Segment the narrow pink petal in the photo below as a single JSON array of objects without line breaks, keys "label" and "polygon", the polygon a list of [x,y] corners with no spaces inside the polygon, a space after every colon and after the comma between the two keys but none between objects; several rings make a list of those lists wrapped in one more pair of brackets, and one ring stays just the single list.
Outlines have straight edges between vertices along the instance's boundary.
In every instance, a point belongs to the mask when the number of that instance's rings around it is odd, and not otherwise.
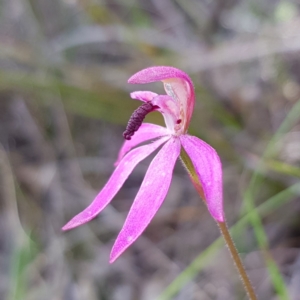
[{"label": "narrow pink petal", "polygon": [[83,224],[89,221],[95,217],[106,207],[122,186],[125,181],[131,173],[134,168],[139,162],[147,157],[161,145],[169,139],[169,137],[164,137],[151,144],[146,145],[135,149],[129,152],[121,161],[104,187],[96,197],[92,203],[84,210],[68,222],[61,230],[68,230]]},{"label": "narrow pink petal", "polygon": [[223,199],[222,172],[222,167],[220,159],[216,151],[209,145],[203,141],[193,136],[186,135],[182,135],[180,138],[183,147],[189,156],[194,166],[201,183],[204,192],[205,198],[209,211],[213,218],[220,222],[224,222]]},{"label": "narrow pink petal", "polygon": [[119,152],[117,161],[115,162],[115,166],[117,166],[120,162],[124,155],[134,147],[146,141],[159,137],[169,135],[170,133],[166,128],[158,125],[147,123],[143,123],[139,129],[138,130],[131,138],[131,140],[125,140]]},{"label": "narrow pink petal", "polygon": [[189,76],[184,72],[176,68],[167,66],[156,66],[141,70],[129,78],[128,82],[134,84],[143,84],[158,81],[163,81],[164,83],[165,89],[168,95],[181,102],[183,107],[179,108],[184,110],[185,115],[183,120],[185,124],[184,126],[186,131],[190,122],[194,107],[195,97],[194,89],[193,84]]},{"label": "narrow pink petal", "polygon": [[161,205],[167,194],[171,181],[175,163],[180,153],[180,142],[178,138],[172,138],[167,142],[152,161],[146,174],[142,184],[138,192],[122,229],[118,236],[111,253],[110,258],[111,263],[115,261],[141,234],[150,222]]},{"label": "narrow pink petal", "polygon": [[155,93],[150,91],[136,91],[131,93],[130,94],[131,98],[133,99],[142,100],[140,101],[148,102],[152,100],[152,99],[158,95],[158,94]]}]

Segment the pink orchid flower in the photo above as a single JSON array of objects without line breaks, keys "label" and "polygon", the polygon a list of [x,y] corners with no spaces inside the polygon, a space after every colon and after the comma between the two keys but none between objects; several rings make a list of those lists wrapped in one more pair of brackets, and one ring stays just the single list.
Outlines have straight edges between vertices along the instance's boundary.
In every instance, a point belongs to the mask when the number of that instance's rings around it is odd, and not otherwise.
[{"label": "pink orchid flower", "polygon": [[[137,91],[130,94],[132,98],[145,102],[132,114],[124,134],[126,140],[121,148],[114,172],[104,187],[89,206],[65,225],[62,229],[67,230],[83,224],[96,217],[110,202],[122,186],[137,164],[161,146],[161,148],[150,164],[140,188],[135,198],[124,225],[119,234],[111,251],[110,262],[114,262],[142,233],[148,225],[160,207],[165,198],[170,186],[173,170],[180,153],[182,146],[189,157],[197,174],[208,209],[213,218],[220,222],[224,222],[224,218],[222,198],[222,171],[220,159],[215,150],[205,142],[186,133],[193,113],[195,98],[194,88],[191,80],[187,74],[180,70],[173,67],[163,66],[157,66],[141,70],[131,77],[128,82],[134,84],[143,84],[162,80],[167,95],[161,95],[148,91]],[[141,123],[148,112],[155,111],[162,113],[167,128],[152,124]],[[154,142],[137,147],[140,144],[154,139]]]}]

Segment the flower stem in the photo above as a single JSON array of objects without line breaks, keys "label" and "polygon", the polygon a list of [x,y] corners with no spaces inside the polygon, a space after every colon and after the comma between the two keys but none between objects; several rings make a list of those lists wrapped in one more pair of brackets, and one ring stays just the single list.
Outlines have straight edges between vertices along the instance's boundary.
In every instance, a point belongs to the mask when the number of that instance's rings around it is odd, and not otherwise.
[{"label": "flower stem", "polygon": [[226,222],[217,222],[218,225],[230,252],[231,255],[239,274],[240,274],[245,289],[250,299],[251,300],[257,300],[254,290],[245,269],[238,252],[235,246],[226,224]]},{"label": "flower stem", "polygon": [[[230,234],[227,226],[225,222],[220,222],[216,221],[220,229],[221,234],[222,234],[227,245],[233,260],[240,275],[246,291],[248,295],[250,300],[257,300],[254,290],[246,272],[237,250]],[[182,161],[188,172],[192,182],[196,189],[200,197],[204,202],[206,204],[204,192],[200,181],[198,177],[193,164],[191,160],[188,155],[182,147],[180,156]]]}]

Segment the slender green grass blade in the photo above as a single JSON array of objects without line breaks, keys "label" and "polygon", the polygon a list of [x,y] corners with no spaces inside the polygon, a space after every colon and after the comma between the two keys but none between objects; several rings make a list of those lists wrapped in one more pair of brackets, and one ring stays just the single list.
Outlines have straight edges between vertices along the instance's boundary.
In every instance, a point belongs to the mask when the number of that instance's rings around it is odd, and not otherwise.
[{"label": "slender green grass blade", "polygon": [[262,179],[257,176],[261,168],[263,168],[265,161],[275,155],[276,144],[282,136],[290,130],[294,126],[295,122],[299,120],[300,112],[300,101],[298,101],[292,108],[281,125],[272,138],[268,144],[264,153],[259,163],[257,171],[253,174],[249,185],[245,193],[244,200],[244,210],[247,212],[252,212],[250,222],[253,228],[259,247],[263,251],[268,271],[275,290],[279,298],[283,300],[288,300],[289,298],[288,291],[285,284],[284,280],[276,264],[269,253],[268,248],[268,243],[267,236],[264,230],[261,218],[257,211],[255,207],[254,192],[254,188],[256,189],[262,183]]}]

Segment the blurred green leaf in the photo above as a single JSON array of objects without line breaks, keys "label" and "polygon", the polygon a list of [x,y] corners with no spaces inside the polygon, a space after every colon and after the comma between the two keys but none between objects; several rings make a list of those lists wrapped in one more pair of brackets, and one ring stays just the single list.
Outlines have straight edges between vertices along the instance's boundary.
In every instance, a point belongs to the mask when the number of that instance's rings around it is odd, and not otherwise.
[{"label": "blurred green leaf", "polygon": [[296,177],[300,177],[300,169],[296,167],[286,163],[277,160],[271,159],[273,160],[266,160],[264,163],[270,170],[287,175]]},{"label": "blurred green leaf", "polygon": [[[37,104],[44,104],[49,102],[44,96],[49,94],[54,96],[54,99],[59,96],[63,102],[67,111],[88,117],[95,118],[100,118],[109,122],[119,124],[126,124],[131,114],[138,104],[136,101],[132,101],[127,93],[111,88],[103,83],[99,83],[97,87],[97,91],[93,90],[84,89],[80,87],[71,85],[55,78],[48,77],[44,79],[30,74],[18,72],[2,72],[0,74],[0,90],[19,90],[29,92],[37,96],[31,98]],[[161,123],[161,118],[156,114],[151,114],[148,119],[154,122]]]},{"label": "blurred green leaf", "polygon": [[275,11],[275,16],[276,20],[280,22],[284,22],[288,21],[297,16],[297,6],[293,3],[289,1],[280,1]]},{"label": "blurred green leaf", "polygon": [[18,240],[19,244],[16,245],[11,258],[11,262],[10,266],[11,266],[10,274],[11,278],[10,283],[10,287],[8,299],[11,300],[22,300],[24,299],[28,289],[29,289],[27,271],[30,264],[31,264],[37,253],[36,246],[30,238],[24,235],[23,236],[22,240]]}]

